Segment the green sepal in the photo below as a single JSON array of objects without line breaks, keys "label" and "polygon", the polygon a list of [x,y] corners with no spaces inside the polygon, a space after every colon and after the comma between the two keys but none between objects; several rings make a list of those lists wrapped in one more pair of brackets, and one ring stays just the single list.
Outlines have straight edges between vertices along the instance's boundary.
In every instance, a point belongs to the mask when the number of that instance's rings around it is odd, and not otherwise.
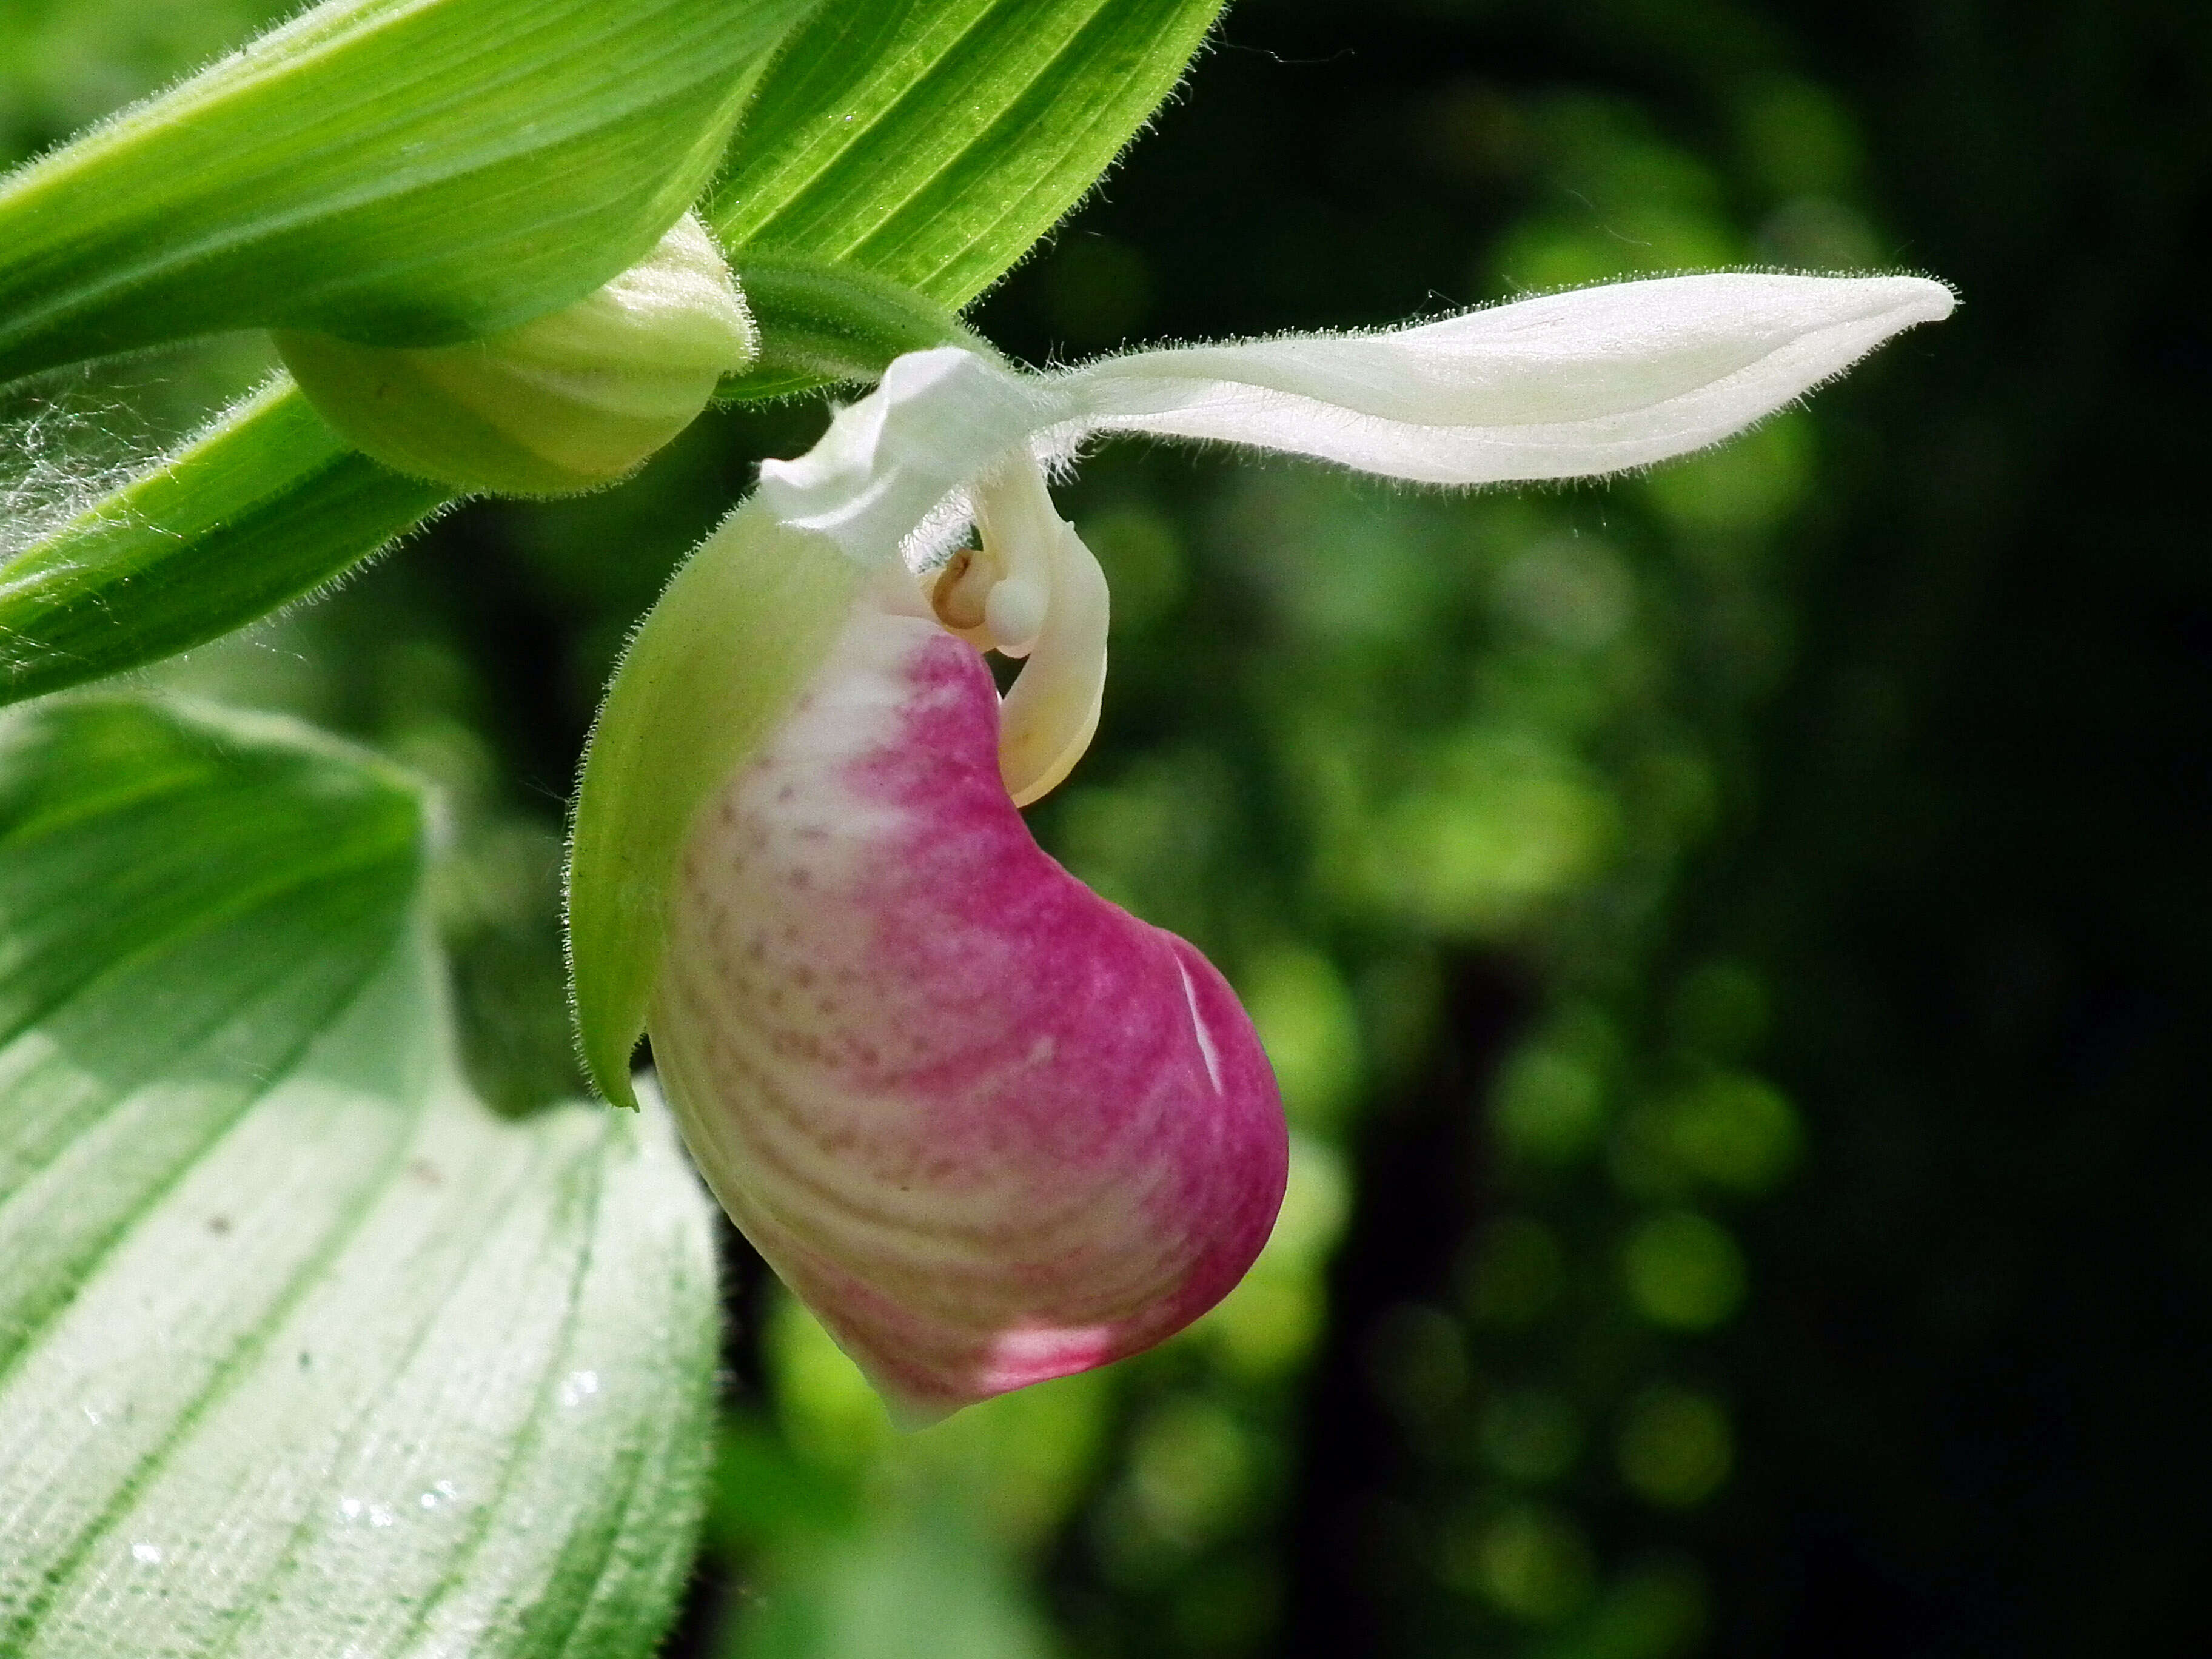
[{"label": "green sepal", "polygon": [[102,698],[48,704],[0,721],[0,1650],[17,1659],[158,1653],[188,1659],[285,1659],[336,1650],[519,1659],[650,1652],[689,1568],[710,1440],[717,1301],[708,1209],[658,1113],[640,1120],[575,1103],[515,1122],[496,1119],[457,1083],[442,985],[421,910],[425,814],[416,787],[392,769],[287,722]]},{"label": "green sepal", "polygon": [[228,329],[285,326],[383,345],[436,346],[511,327],[580,298],[639,260],[693,200],[717,167],[765,53],[809,4],[800,0],[331,0],[0,183],[0,381],[58,364]]},{"label": "green sepal", "polygon": [[[724,396],[752,399],[874,373],[892,349],[939,343],[948,313],[1014,263],[1111,161],[1171,88],[1218,9],[1216,0],[1139,0],[1103,8],[1074,0],[850,0],[822,9],[769,67],[709,222],[730,251],[763,328],[761,374],[724,383]],[[155,471],[27,550],[0,577],[0,699],[32,695],[139,665],[244,624],[344,571],[436,508],[447,494],[329,448],[337,441],[289,391],[213,427],[188,452],[200,465]],[[302,416],[313,424],[291,455],[276,440]],[[950,192],[966,198],[939,218],[925,209]],[[194,498],[234,474],[216,506]],[[1018,111],[1037,125],[1010,127]]]},{"label": "green sepal", "polygon": [[763,253],[748,258],[738,270],[739,281],[761,331],[761,352],[744,372],[724,379],[719,395],[724,401],[759,401],[814,390],[828,385],[875,381],[896,356],[950,343],[995,357],[995,349],[959,320],[955,313],[918,293],[855,268]]},{"label": "green sepal", "polygon": [[827,654],[850,610],[861,573],[828,537],[784,525],[756,500],[734,510],[679,570],[635,635],[614,677],[591,736],[579,789],[568,871],[567,904],[571,975],[581,1056],[592,1083],[610,1102],[634,1106],[629,1060],[646,1024],[666,937],[667,907],[696,816],[758,748]]},{"label": "green sepal", "polygon": [[0,702],[18,702],[142,665],[230,632],[326,584],[451,501],[452,490],[391,471],[348,447],[287,380],[280,378],[222,416],[175,453],[19,550],[0,571]]}]

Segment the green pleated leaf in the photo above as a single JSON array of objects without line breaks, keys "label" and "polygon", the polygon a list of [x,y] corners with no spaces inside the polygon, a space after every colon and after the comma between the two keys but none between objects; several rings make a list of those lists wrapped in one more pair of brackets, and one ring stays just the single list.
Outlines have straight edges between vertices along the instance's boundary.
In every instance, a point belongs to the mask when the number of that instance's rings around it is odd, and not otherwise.
[{"label": "green pleated leaf", "polygon": [[706,214],[737,263],[765,252],[854,265],[951,307],[964,306],[1019,259],[1091,188],[1175,86],[1221,8],[1220,0],[872,0],[826,6],[795,33],[763,82],[732,168],[719,183]]},{"label": "green pleated leaf", "polygon": [[284,1659],[320,1655],[629,1656],[650,1651],[687,1566],[708,1441],[714,1290],[705,1206],[654,1117],[571,1106],[516,1124],[496,1120],[455,1084],[439,979],[418,919],[422,809],[405,781],[283,723],[190,714],[120,700],[47,706],[0,725],[0,1652],[36,1659],[104,1654]]},{"label": "green pleated leaf", "polygon": [[139,477],[32,543],[0,568],[0,702],[19,701],[127,670],[209,641],[277,609],[337,576],[435,511],[451,497],[445,488],[392,472],[348,447],[282,378]]},{"label": "green pleated leaf", "polygon": [[[1169,92],[1218,9],[1217,0],[838,0],[799,29],[763,78],[713,210],[761,331],[761,358],[723,390],[732,398],[775,397],[840,380],[872,379],[898,352],[967,337],[951,313],[1008,268],[1087,190]],[[27,549],[0,572],[0,701],[137,666],[238,628],[346,570],[439,506],[442,495],[334,450],[335,438],[292,394],[279,390],[197,439],[188,468],[161,468]]]},{"label": "green pleated leaf", "polygon": [[718,163],[763,54],[806,8],[806,0],[331,0],[167,93],[129,111],[0,185],[0,380],[68,362],[225,329],[269,325],[323,331],[373,344],[437,345],[514,325],[580,297],[641,258],[693,199]]}]

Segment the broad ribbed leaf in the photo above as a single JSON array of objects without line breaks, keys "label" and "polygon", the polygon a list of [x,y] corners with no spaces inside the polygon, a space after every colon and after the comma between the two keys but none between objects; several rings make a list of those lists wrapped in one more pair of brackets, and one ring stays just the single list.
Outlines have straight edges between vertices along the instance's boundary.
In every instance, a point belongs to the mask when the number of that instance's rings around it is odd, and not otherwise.
[{"label": "broad ribbed leaf", "polygon": [[0,380],[63,362],[224,329],[285,325],[386,344],[434,345],[511,326],[580,297],[639,259],[688,205],[719,161],[762,55],[806,7],[805,0],[333,0],[15,175],[0,188]]},{"label": "broad ribbed leaf", "polygon": [[707,215],[736,261],[761,252],[855,265],[949,307],[964,306],[1023,256],[1088,191],[1172,88],[1220,9],[1220,0],[873,0],[872,3],[826,6],[796,33],[762,83],[732,168],[718,185]]},{"label": "broad ribbed leaf", "polygon": [[110,701],[51,706],[0,726],[0,1652],[58,1659],[100,1653],[304,1659],[310,1656],[641,1654],[662,1628],[687,1562],[706,1448],[714,1294],[703,1204],[653,1118],[571,1106],[519,1124],[495,1120],[455,1085],[437,977],[416,916],[421,808],[406,782],[290,727]]},{"label": "broad ribbed leaf", "polygon": [[[763,78],[714,212],[761,328],[763,356],[754,372],[726,386],[733,398],[775,396],[877,373],[896,352],[939,342],[955,325],[948,314],[1012,265],[1089,187],[1169,92],[1218,9],[1218,0],[838,0],[799,29]],[[117,672],[230,631],[345,570],[437,505],[366,461],[332,461],[332,436],[287,392],[272,392],[245,416],[211,427],[191,450],[196,465],[173,490],[143,479],[25,550],[0,576],[0,701]],[[248,514],[199,505],[201,492],[231,473],[261,482]]]}]

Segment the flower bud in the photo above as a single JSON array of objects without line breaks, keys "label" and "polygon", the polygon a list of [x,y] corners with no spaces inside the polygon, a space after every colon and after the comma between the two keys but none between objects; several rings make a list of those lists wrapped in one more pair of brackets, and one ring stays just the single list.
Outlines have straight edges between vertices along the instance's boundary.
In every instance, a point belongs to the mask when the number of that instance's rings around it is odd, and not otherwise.
[{"label": "flower bud", "polygon": [[281,331],[275,337],[286,366],[317,410],[350,443],[392,469],[470,491],[532,495],[572,494],[609,484],[633,471],[698,416],[724,375],[744,367],[757,353],[755,326],[718,246],[694,216],[680,218],[646,259],[580,301],[512,330],[452,346],[414,349],[368,346],[318,333]]}]

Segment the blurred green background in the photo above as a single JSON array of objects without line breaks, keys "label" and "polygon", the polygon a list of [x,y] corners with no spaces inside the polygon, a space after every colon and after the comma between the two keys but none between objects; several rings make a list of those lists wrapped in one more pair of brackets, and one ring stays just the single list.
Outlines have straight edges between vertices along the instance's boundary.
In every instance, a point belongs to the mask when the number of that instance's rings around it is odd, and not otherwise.
[{"label": "blurred green background", "polygon": [[[1061,496],[1114,581],[1116,661],[1098,746],[1034,819],[1047,845],[1098,889],[1200,944],[1243,993],[1281,1075],[1297,1139],[1285,1218],[1252,1279],[1199,1328],[1146,1358],[895,1436],[854,1373],[732,1238],[726,1442],[704,1558],[672,1654],[751,1659],[1243,1659],[1247,1656],[2183,1656],[2212,1650],[2202,1591],[2212,1455],[2212,564],[2199,488],[2212,386],[2203,253],[2212,228],[2212,10],[2191,0],[1881,0],[1849,9],[1791,0],[1240,0],[1178,100],[1087,207],[978,310],[984,332],[1036,363],[1141,341],[1373,323],[1608,276],[1711,265],[1922,269],[1959,285],[1963,310],[1725,451],[1613,483],[1444,497],[1164,446],[1107,449]],[[765,455],[802,448],[823,417],[807,404],[708,416],[627,488],[565,504],[459,511],[331,597],[150,677],[227,701],[289,708],[377,743],[441,781],[450,811],[440,888],[475,1072],[514,1110],[573,1090],[553,908],[562,807],[594,698],[627,628]],[[235,0],[0,3],[0,143],[25,155],[246,34],[277,9]],[[256,377],[266,354],[243,338],[48,380],[11,399],[8,507],[19,518]]]}]

